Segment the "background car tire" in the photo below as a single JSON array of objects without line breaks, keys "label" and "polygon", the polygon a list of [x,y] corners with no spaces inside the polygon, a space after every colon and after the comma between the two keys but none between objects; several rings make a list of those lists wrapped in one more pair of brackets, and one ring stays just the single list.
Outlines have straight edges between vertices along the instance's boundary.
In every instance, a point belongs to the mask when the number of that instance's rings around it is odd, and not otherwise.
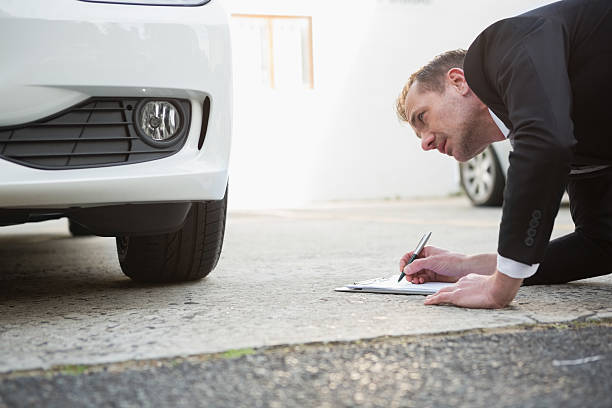
[{"label": "background car tire", "polygon": [[463,190],[475,206],[501,206],[503,202],[503,193],[505,185],[505,178],[498,159],[493,149],[490,145],[484,151],[465,163],[460,163],[459,166],[460,179]]},{"label": "background car tire", "polygon": [[95,235],[86,228],[75,222],[70,219],[68,220],[69,224],[69,230],[71,234],[73,237],[86,236],[90,236]]},{"label": "background car tire", "polygon": [[176,282],[198,280],[208,275],[216,266],[221,253],[224,236],[227,207],[227,189],[224,198],[218,201],[194,202],[181,229],[173,233],[144,236],[125,236],[116,238],[119,261],[124,274],[136,281],[143,282]]}]

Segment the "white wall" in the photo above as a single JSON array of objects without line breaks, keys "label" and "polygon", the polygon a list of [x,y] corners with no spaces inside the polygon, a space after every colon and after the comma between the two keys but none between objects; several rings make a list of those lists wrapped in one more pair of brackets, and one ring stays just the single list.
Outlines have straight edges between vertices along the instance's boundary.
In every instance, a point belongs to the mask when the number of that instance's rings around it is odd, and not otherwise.
[{"label": "white wall", "polygon": [[[314,67],[314,90],[271,89],[236,79],[235,86],[234,136],[230,169],[230,206],[234,208],[283,207],[303,206],[313,201],[445,196],[458,190],[455,161],[434,151],[423,152],[411,129],[399,123],[394,111],[395,99],[409,75],[436,55],[450,49],[467,48],[475,36],[492,22],[550,2],[545,0],[332,0],[226,0],[229,13],[298,15],[312,16]],[[241,43],[234,41],[234,53],[241,52]]]}]

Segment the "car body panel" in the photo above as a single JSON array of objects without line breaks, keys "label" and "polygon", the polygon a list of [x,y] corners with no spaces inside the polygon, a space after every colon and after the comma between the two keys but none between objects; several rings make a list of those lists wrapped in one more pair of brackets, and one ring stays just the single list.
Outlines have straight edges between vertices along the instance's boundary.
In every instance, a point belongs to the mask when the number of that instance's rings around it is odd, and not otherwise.
[{"label": "car body panel", "polygon": [[[232,90],[231,51],[227,16],[220,1],[214,0],[200,7],[145,6],[90,3],[73,0],[6,0],[0,3],[0,53],[5,56],[0,64],[0,94],[11,96],[0,99],[0,126],[11,126],[33,121],[52,115],[91,97],[137,97],[184,98],[190,100],[192,112],[187,141],[182,149],[172,156],[148,162],[97,168],[50,170],[34,169],[0,159],[0,208],[60,208],[131,203],[218,200],[223,199],[227,183],[232,121]],[[198,142],[202,125],[203,102],[210,98],[210,113],[204,145],[199,150]]]},{"label": "car body panel", "polygon": [[505,181],[507,173],[509,166],[509,154],[512,149],[512,146],[509,140],[499,142],[493,143],[489,146],[491,146],[495,152],[502,171],[503,176]]}]

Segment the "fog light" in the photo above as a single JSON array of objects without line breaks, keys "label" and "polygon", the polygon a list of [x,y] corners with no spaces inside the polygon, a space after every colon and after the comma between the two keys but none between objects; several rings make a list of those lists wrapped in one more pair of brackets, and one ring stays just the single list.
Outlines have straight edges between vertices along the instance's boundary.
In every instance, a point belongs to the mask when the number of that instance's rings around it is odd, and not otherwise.
[{"label": "fog light", "polygon": [[142,134],[150,138],[155,141],[166,141],[174,137],[179,131],[181,124],[181,117],[179,111],[172,103],[165,101],[148,101],[141,106],[138,118],[138,125]]}]

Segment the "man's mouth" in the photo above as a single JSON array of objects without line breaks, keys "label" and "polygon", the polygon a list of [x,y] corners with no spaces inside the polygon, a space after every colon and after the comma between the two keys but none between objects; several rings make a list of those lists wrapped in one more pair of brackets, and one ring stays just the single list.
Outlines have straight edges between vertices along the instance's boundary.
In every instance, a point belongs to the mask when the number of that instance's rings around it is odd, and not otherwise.
[{"label": "man's mouth", "polygon": [[448,145],[447,141],[449,140],[445,139],[441,147],[442,147],[442,152],[447,155],[452,157],[452,153],[451,146]]},{"label": "man's mouth", "polygon": [[446,144],[447,140],[445,138],[444,141],[438,146],[438,150],[442,153],[447,154],[446,151]]}]

